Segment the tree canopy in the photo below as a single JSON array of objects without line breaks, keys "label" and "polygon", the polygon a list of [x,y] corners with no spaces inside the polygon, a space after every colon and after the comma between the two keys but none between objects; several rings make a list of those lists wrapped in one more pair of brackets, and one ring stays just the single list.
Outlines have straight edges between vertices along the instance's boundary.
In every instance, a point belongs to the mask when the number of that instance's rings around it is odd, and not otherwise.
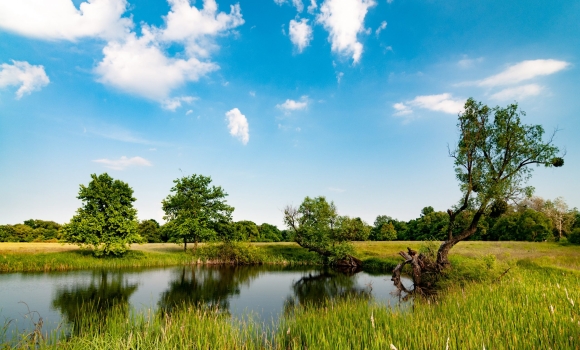
[{"label": "tree canopy", "polygon": [[107,255],[122,255],[129,249],[129,243],[141,242],[141,238],[137,232],[137,211],[133,206],[134,198],[132,189],[127,183],[111,178],[106,172],[98,176],[92,173],[90,182],[88,186],[81,185],[78,197],[83,203],[69,223],[62,227],[64,241],[91,248],[96,256]]},{"label": "tree canopy", "polygon": [[194,174],[174,180],[174,187],[170,189],[171,194],[162,201],[162,207],[165,213],[164,219],[168,221],[171,228],[169,232],[171,241],[184,244],[184,251],[187,247],[187,242],[194,242],[196,246],[198,242],[209,241],[217,237],[220,226],[229,225],[232,220],[231,216],[234,208],[228,205],[225,198],[228,194],[219,186],[210,186],[212,178],[201,175]]}]

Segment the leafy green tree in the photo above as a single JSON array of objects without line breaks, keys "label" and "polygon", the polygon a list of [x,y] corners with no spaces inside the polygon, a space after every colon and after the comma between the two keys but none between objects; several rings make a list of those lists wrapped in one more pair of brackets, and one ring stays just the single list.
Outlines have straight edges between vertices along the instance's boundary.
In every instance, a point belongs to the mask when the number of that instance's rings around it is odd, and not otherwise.
[{"label": "leafy green tree", "polygon": [[233,226],[234,232],[234,236],[236,241],[249,241],[254,242],[259,241],[260,237],[260,233],[258,227],[255,223],[251,221],[246,220],[244,221],[239,221],[234,223]]},{"label": "leafy green tree", "polygon": [[[459,182],[462,196],[457,205],[448,211],[449,223],[445,240],[438,249],[436,263],[430,264],[426,261],[420,261],[420,255],[410,249],[408,253],[400,252],[406,261],[397,266],[393,272],[393,280],[398,287],[404,290],[399,278],[402,267],[406,264],[412,264],[414,268],[413,276],[415,288],[420,290],[422,285],[421,274],[427,270],[440,271],[449,265],[448,255],[453,246],[476,233],[480,219],[485,215],[499,216],[508,209],[507,201],[531,196],[534,188],[526,185],[532,174],[531,165],[543,165],[549,167],[561,167],[565,162],[559,155],[559,150],[553,143],[553,135],[547,141],[543,140],[544,130],[542,126],[522,124],[521,119],[526,114],[519,110],[517,104],[512,104],[504,108],[500,107],[490,108],[469,98],[465,104],[464,110],[458,117],[459,139],[456,148],[449,152],[454,161],[456,177]],[[467,210],[473,210],[469,225],[455,234],[456,218]]]},{"label": "leafy green tree", "polygon": [[288,205],[284,210],[284,221],[288,228],[292,231],[295,242],[302,247],[319,254],[325,259],[327,263],[338,265],[359,266],[362,262],[352,256],[354,249],[351,243],[344,236],[340,235],[337,225],[339,217],[335,206],[333,202],[328,203],[324,197],[318,197],[314,198],[306,197],[298,209]]},{"label": "leafy green tree", "polygon": [[336,235],[338,240],[345,241],[363,241],[367,240],[370,234],[372,227],[367,224],[359,217],[355,218],[351,218],[347,216],[341,216],[338,218]]},{"label": "leafy green tree", "polygon": [[138,227],[138,231],[139,235],[149,243],[158,243],[162,242],[161,235],[160,225],[157,221],[153,219],[144,220],[139,223]]},{"label": "leafy green tree", "polygon": [[274,225],[264,223],[258,227],[260,235],[260,240],[264,242],[279,242],[283,240],[283,233]]},{"label": "leafy green tree", "polygon": [[170,240],[177,243],[183,243],[186,251],[188,242],[194,242],[196,250],[198,242],[209,241],[216,238],[221,225],[229,225],[234,208],[226,204],[225,198],[228,194],[219,186],[210,186],[212,178],[201,175],[193,174],[193,175],[174,180],[175,186],[169,191],[173,192],[162,201],[162,207],[165,213],[164,219],[171,223]]},{"label": "leafy green tree", "polygon": [[129,244],[142,241],[137,232],[137,211],[133,207],[134,198],[132,188],[126,183],[112,178],[106,173],[99,175],[91,174],[92,179],[88,186],[81,185],[78,197],[83,203],[69,223],[62,227],[63,237],[66,242],[73,243],[83,247],[92,248],[95,256],[110,255],[123,255],[129,248]]}]

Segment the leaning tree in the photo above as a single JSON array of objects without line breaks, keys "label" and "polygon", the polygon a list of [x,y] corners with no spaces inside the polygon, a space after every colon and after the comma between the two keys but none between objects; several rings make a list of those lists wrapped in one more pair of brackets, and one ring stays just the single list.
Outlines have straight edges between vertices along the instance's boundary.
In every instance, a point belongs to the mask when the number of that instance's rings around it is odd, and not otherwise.
[{"label": "leaning tree", "polygon": [[[449,220],[446,238],[438,249],[436,258],[432,259],[409,248],[407,252],[399,252],[405,260],[395,267],[392,280],[400,291],[424,293],[431,285],[423,278],[425,274],[438,274],[449,266],[448,253],[457,243],[470,237],[476,232],[479,220],[484,216],[498,217],[508,209],[507,201],[515,201],[532,195],[534,188],[526,185],[532,174],[533,169],[531,165],[543,165],[547,167],[562,167],[565,161],[559,156],[559,149],[553,145],[554,132],[548,140],[543,140],[544,130],[542,126],[522,124],[520,117],[525,116],[525,112],[518,110],[518,104],[511,104],[505,108],[499,107],[491,108],[470,98],[466,101],[464,110],[458,117],[459,140],[456,147],[448,152],[454,160],[456,177],[459,182],[462,195],[461,199],[453,208],[448,210]],[[400,281],[401,270],[408,264],[412,266],[413,290],[406,289]],[[467,213],[471,216],[469,222],[465,227],[458,228],[456,219]]]}]

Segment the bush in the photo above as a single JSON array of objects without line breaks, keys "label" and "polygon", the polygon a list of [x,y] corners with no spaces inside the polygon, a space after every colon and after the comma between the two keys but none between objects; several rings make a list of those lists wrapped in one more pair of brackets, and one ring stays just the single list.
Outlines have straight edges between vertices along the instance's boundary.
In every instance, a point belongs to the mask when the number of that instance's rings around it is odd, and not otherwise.
[{"label": "bush", "polygon": [[568,242],[574,244],[580,244],[580,228],[575,228],[568,236]]},{"label": "bush", "polygon": [[208,261],[212,261],[220,263],[229,263],[238,265],[257,264],[262,264],[266,260],[262,253],[256,247],[246,243],[230,242],[225,243],[209,244],[199,247],[193,254],[198,258]]}]

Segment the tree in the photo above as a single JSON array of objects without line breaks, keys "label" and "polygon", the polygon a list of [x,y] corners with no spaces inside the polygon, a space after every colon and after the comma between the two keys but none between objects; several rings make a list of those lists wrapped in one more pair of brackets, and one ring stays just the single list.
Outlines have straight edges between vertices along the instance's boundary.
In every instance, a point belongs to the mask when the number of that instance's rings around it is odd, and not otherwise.
[{"label": "tree", "polygon": [[370,234],[372,227],[366,223],[359,217],[355,218],[351,218],[347,216],[339,216],[337,223],[337,228],[336,235],[339,240],[346,241],[363,241],[367,240]]},{"label": "tree", "polygon": [[258,227],[254,222],[246,220],[234,222],[233,226],[234,232],[234,236],[236,241],[250,241],[254,242],[259,241],[260,233]]},{"label": "tree", "polygon": [[141,237],[149,243],[158,243],[162,242],[160,229],[160,225],[157,221],[153,219],[144,220],[139,223],[138,228],[138,232]]},{"label": "tree", "polygon": [[141,242],[141,238],[137,232],[137,211],[133,207],[134,198],[132,188],[126,183],[112,178],[106,173],[100,175],[92,174],[92,179],[88,186],[80,185],[78,199],[82,200],[82,206],[68,224],[64,225],[62,229],[64,240],[82,247],[92,248],[95,256],[110,255],[122,255],[128,250],[131,243]]},{"label": "tree", "polygon": [[193,174],[193,175],[174,180],[175,186],[171,188],[170,193],[162,202],[162,207],[165,213],[164,219],[171,225],[171,240],[177,243],[183,242],[186,251],[188,242],[194,242],[196,250],[199,242],[212,240],[217,236],[219,225],[229,225],[232,220],[231,216],[234,208],[226,204],[225,198],[228,194],[219,186],[210,186],[212,178],[201,175]]},{"label": "tree", "polygon": [[277,227],[277,226],[266,223],[264,223],[258,227],[260,235],[260,240],[264,242],[279,242],[283,239],[282,234],[282,233]]},{"label": "tree", "polygon": [[318,197],[314,198],[306,197],[298,209],[288,205],[284,210],[284,221],[288,228],[292,231],[295,242],[304,248],[317,253],[323,257],[327,263],[340,266],[349,266],[356,267],[361,265],[361,261],[351,256],[354,250],[351,243],[345,237],[341,235],[337,223],[339,217],[335,206],[333,202],[328,203],[324,197]]},{"label": "tree", "polygon": [[[558,156],[559,150],[553,143],[554,133],[547,141],[543,140],[544,130],[541,125],[523,125],[520,118],[526,114],[518,109],[517,104],[512,104],[504,108],[500,107],[490,108],[469,98],[466,102],[464,110],[458,117],[459,139],[456,148],[449,152],[454,161],[456,177],[459,182],[462,196],[458,204],[448,211],[449,223],[445,240],[438,249],[435,261],[430,261],[424,256],[408,248],[408,252],[399,252],[405,260],[394,269],[393,281],[402,290],[406,290],[400,282],[400,271],[405,264],[412,264],[415,291],[421,292],[423,285],[421,279],[422,271],[440,271],[449,265],[448,255],[451,248],[461,241],[467,239],[476,232],[480,220],[485,214],[496,218],[508,209],[507,201],[532,196],[533,187],[525,186],[532,173],[531,165],[539,165],[559,167],[564,164],[564,160]],[[456,218],[467,210],[472,212],[470,223],[458,233],[455,233]]]},{"label": "tree", "polygon": [[559,197],[552,201],[548,200],[545,204],[544,213],[551,219],[554,226],[554,231],[558,233],[556,239],[559,241],[562,237],[564,233],[568,233],[575,220],[574,212],[569,211],[568,206],[563,197]]}]

